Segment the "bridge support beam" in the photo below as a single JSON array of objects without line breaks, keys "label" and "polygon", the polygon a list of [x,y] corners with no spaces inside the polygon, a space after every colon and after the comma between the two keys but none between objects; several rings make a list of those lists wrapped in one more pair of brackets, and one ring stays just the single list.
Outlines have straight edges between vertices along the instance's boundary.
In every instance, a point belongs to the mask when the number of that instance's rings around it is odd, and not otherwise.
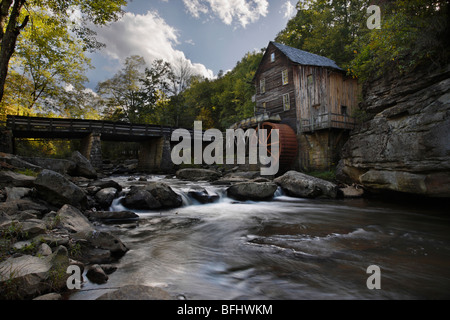
[{"label": "bridge support beam", "polygon": [[101,133],[97,132],[93,132],[82,139],[81,146],[81,154],[87,158],[91,163],[94,168],[98,169],[102,169],[102,161],[101,138]]},{"label": "bridge support beam", "polygon": [[149,172],[165,172],[170,171],[173,166],[171,159],[171,148],[169,139],[164,137],[158,138],[153,138],[141,143],[139,155],[139,162],[138,169],[142,171]]}]

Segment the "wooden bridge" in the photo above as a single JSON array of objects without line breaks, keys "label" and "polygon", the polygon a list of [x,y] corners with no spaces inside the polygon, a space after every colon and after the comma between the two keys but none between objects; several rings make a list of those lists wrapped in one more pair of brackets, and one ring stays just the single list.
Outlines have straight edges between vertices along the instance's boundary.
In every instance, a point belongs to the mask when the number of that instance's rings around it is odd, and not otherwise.
[{"label": "wooden bridge", "polygon": [[96,120],[69,119],[34,117],[16,116],[7,116],[7,128],[13,131],[15,137],[20,138],[81,138],[89,133],[96,132],[102,134],[102,140],[109,141],[139,141],[148,139],[148,137],[156,137],[171,136],[174,129],[170,127],[153,125],[132,124],[123,122],[100,121]]},{"label": "wooden bridge", "polygon": [[139,163],[139,169],[147,171],[159,171],[171,163],[170,158],[171,147],[170,142],[171,135],[175,128],[164,126],[134,124],[118,122],[76,119],[45,118],[40,117],[8,116],[6,124],[7,129],[10,135],[11,144],[9,149],[10,153],[14,153],[15,139],[31,138],[46,139],[81,139],[81,152],[86,158],[90,160],[94,167],[100,168],[102,164],[101,147],[101,141],[114,141],[137,142],[141,144]]}]

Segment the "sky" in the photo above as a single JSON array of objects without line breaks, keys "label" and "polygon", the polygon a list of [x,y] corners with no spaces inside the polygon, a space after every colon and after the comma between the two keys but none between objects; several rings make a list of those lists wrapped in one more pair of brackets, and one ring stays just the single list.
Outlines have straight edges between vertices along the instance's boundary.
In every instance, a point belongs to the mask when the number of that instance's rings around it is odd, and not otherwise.
[{"label": "sky", "polygon": [[97,40],[104,43],[106,47],[89,56],[95,69],[91,70],[87,73],[89,80],[87,87],[94,90],[98,82],[111,78],[122,66],[126,58],[135,55],[143,56],[149,67],[154,59],[163,59],[173,64],[183,60],[190,65],[196,73],[212,79],[220,72],[231,70],[247,53],[266,47],[286,25],[288,21],[295,13],[296,0],[227,0],[130,0],[120,21],[111,23],[107,26],[94,28],[97,33]]}]

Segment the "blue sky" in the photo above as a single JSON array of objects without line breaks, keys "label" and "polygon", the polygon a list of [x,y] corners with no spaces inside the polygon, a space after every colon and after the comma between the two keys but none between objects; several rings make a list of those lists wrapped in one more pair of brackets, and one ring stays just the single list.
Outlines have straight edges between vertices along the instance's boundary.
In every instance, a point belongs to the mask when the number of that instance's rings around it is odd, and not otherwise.
[{"label": "blue sky", "polygon": [[149,66],[154,59],[163,59],[172,63],[183,61],[188,63],[196,73],[209,77],[214,77],[221,70],[227,71],[233,68],[240,59],[248,52],[266,47],[285,26],[289,18],[296,13],[294,0],[179,0],[132,0],[125,9],[126,13],[121,20],[101,28],[97,28],[98,40],[106,44],[106,48],[90,56],[95,69],[88,72],[89,82],[88,87],[94,89],[98,82],[110,78],[120,69],[125,58],[136,54],[144,57]]}]

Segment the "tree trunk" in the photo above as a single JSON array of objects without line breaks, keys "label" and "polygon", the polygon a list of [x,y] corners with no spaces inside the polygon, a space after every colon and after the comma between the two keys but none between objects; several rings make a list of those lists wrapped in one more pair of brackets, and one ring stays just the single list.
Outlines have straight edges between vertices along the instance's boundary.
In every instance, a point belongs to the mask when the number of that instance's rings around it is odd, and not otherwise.
[{"label": "tree trunk", "polygon": [[[9,20],[5,34],[1,33],[1,38],[0,39],[1,43],[0,58],[0,101],[1,103],[4,93],[4,87],[6,82],[6,78],[8,73],[9,62],[15,50],[17,39],[20,34],[21,30],[26,26],[29,20],[28,16],[26,17],[21,25],[18,25],[19,15],[20,17],[20,12],[25,4],[26,0],[15,0],[14,3],[13,8],[9,16]],[[0,5],[1,12],[0,23],[2,24],[6,23],[7,18],[3,15],[7,12],[6,7],[9,4],[10,7],[12,1],[3,0]]]}]

